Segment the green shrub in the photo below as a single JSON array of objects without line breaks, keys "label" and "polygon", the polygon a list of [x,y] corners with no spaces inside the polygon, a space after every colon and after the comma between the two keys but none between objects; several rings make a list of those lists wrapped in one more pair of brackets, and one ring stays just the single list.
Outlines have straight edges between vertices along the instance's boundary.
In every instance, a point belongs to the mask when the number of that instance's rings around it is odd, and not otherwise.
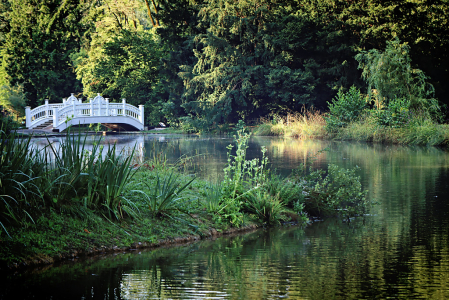
[{"label": "green shrub", "polygon": [[362,190],[360,181],[360,177],[355,175],[356,168],[352,170],[341,168],[330,163],[327,174],[322,170],[310,171],[307,175],[306,168],[303,164],[293,173],[297,183],[303,187],[305,192],[305,201],[304,210],[309,214],[315,216],[329,216],[338,215],[348,217],[364,213],[368,204],[366,198],[367,191]]},{"label": "green shrub", "polygon": [[401,43],[397,36],[394,40],[386,42],[386,47],[384,51],[380,51],[376,49],[372,49],[368,51],[362,51],[354,57],[359,63],[358,69],[362,69],[362,76],[368,85],[368,95],[374,97],[378,107],[389,103],[397,98],[404,98],[408,100],[410,108],[415,109],[424,110],[431,114],[434,119],[439,119],[441,112],[437,99],[434,98],[434,87],[428,82],[428,78],[422,70],[412,68],[412,61],[410,55],[410,46],[406,43]]},{"label": "green shrub", "polygon": [[364,98],[358,89],[354,86],[352,86],[349,91],[344,93],[341,89],[332,103],[328,102],[329,110],[329,114],[325,118],[326,124],[326,128],[328,132],[334,132],[339,128],[344,127],[348,124],[352,122],[357,120],[366,107],[366,102]]},{"label": "green shrub", "polygon": [[410,115],[409,113],[410,101],[404,98],[395,98],[389,102],[386,108],[381,110],[376,110],[373,112],[375,116],[378,125],[390,127],[394,128],[398,128],[404,126],[408,122]]}]

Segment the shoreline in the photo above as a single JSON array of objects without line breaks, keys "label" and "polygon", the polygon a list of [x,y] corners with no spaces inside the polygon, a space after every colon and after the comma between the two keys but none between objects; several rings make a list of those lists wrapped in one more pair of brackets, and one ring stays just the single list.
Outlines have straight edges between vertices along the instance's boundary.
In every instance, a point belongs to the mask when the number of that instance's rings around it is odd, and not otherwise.
[{"label": "shoreline", "polygon": [[41,266],[51,266],[56,263],[62,263],[69,260],[84,257],[95,257],[114,253],[123,252],[131,253],[137,250],[149,250],[167,247],[175,247],[189,244],[204,240],[225,236],[231,236],[243,234],[255,231],[262,228],[262,227],[252,224],[238,228],[232,228],[222,231],[213,228],[201,235],[196,235],[192,234],[186,236],[170,237],[153,242],[135,242],[128,246],[113,246],[93,247],[89,249],[73,249],[67,253],[58,253],[52,256],[50,256],[43,254],[38,254],[26,258],[21,262],[3,265],[5,266],[0,268],[1,270],[8,272],[17,272],[33,268],[37,268]]}]

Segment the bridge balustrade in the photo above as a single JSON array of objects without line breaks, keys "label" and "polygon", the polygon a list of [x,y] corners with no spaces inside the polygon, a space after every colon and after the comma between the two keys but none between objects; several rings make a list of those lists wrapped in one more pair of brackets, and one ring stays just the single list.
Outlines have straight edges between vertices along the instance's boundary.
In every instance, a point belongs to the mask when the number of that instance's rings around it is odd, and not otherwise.
[{"label": "bridge balustrade", "polygon": [[63,104],[50,104],[45,99],[45,104],[33,109],[26,107],[26,127],[31,129],[37,127],[42,124],[52,121],[53,128],[61,131],[72,125],[96,123],[122,123],[131,125],[139,130],[143,130],[144,126],[144,106],[140,104],[138,108],[128,103],[123,98],[122,103],[110,103],[108,98],[104,98],[98,94],[94,99],[90,99],[88,103],[83,103],[81,99],[77,99],[73,94],[67,99],[63,99]]}]

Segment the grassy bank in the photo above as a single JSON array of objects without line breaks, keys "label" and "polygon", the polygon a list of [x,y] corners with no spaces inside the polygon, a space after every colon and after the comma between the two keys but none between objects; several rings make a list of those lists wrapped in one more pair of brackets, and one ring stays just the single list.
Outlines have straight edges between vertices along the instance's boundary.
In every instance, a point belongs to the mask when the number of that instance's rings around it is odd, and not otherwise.
[{"label": "grassy bank", "polygon": [[254,135],[265,135],[290,136],[308,139],[318,138],[327,139],[352,140],[381,143],[415,145],[427,145],[436,146],[447,145],[449,141],[449,125],[438,122],[441,118],[441,113],[438,106],[434,108],[416,108],[411,101],[404,98],[396,98],[387,102],[378,102],[375,106],[368,96],[362,94],[353,86],[347,93],[339,92],[337,96],[329,106],[329,112],[321,113],[313,109],[309,111],[305,110],[302,112],[281,117],[276,115],[270,119],[262,120],[261,124],[254,130]]},{"label": "grassy bank", "polygon": [[278,117],[276,122],[270,121],[265,121],[254,129],[253,134],[259,136],[279,136],[294,137],[308,139],[326,139],[349,140],[391,144],[414,145],[443,146],[447,146],[449,142],[449,124],[442,124],[429,120],[417,120],[407,126],[396,127],[380,126],[370,116],[366,116],[356,121],[350,122],[344,127],[339,128],[330,132],[326,130],[325,114],[319,114],[315,111],[313,120],[301,114],[288,116],[289,122],[287,122],[287,117]]},{"label": "grassy bank", "polygon": [[340,140],[373,142],[377,143],[411,145],[442,146],[447,146],[449,142],[449,124],[440,124],[429,120],[421,122],[417,121],[407,126],[397,127],[380,126],[374,122],[372,118],[366,117],[348,124],[344,127],[339,128],[330,132],[326,130],[326,124],[324,120],[324,114],[319,115],[315,112],[315,122],[302,115],[289,116],[289,122],[287,122],[287,117],[279,118],[275,124],[271,121],[265,121],[254,129],[253,134],[259,136],[279,136],[294,137],[306,139],[333,139]]},{"label": "grassy bank", "polygon": [[118,154],[114,145],[104,150],[99,142],[87,151],[84,137],[68,134],[60,148],[56,149],[51,145],[39,151],[32,147],[31,139],[23,140],[16,139],[15,133],[7,134],[2,132],[0,180],[0,263],[3,267],[48,262],[77,255],[157,245],[168,240],[196,239],[222,232],[257,226],[273,226],[287,222],[306,223],[311,217],[340,216],[346,218],[363,213],[368,204],[355,170],[340,169],[331,164],[326,172],[302,166],[294,171],[288,178],[281,178],[267,169],[268,159],[264,156],[266,150],[262,148],[263,159],[246,160],[246,151],[250,135],[241,130],[236,138],[236,143],[228,147],[228,162],[223,171],[223,180],[215,184],[186,173],[175,165],[169,165],[156,152],[153,159],[141,162],[134,157],[132,149]]}]

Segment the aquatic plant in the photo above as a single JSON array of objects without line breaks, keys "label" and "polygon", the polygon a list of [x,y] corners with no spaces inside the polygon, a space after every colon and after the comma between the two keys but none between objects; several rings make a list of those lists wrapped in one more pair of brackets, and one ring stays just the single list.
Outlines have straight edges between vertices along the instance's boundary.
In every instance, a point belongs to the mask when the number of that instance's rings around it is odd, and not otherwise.
[{"label": "aquatic plant", "polygon": [[250,160],[246,160],[246,152],[251,134],[246,132],[243,130],[239,130],[234,138],[237,145],[236,154],[232,155],[233,144],[228,145],[227,150],[227,166],[223,169],[224,173],[223,185],[226,192],[227,192],[228,196],[234,199],[237,198],[245,187],[250,187],[259,185],[265,182],[267,171],[266,166],[268,162],[268,158],[266,156],[266,147],[261,147],[262,157],[260,160],[257,158]]}]

